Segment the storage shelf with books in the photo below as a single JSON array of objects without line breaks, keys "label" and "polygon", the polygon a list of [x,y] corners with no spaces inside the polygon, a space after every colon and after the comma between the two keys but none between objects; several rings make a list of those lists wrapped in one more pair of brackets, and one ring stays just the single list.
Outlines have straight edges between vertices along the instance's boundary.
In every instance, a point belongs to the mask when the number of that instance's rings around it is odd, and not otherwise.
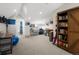
[{"label": "storage shelf with books", "polygon": [[68,20],[66,19],[64,20],[57,20],[60,22],[68,22]]},{"label": "storage shelf with books", "polygon": [[57,29],[56,34],[57,32],[56,39],[56,46],[57,46],[73,54],[79,54],[79,6],[74,8],[73,8],[59,12],[57,14]]},{"label": "storage shelf with books", "polygon": [[68,41],[60,39],[60,41],[65,42],[63,43],[68,43]]},{"label": "storage shelf with books", "polygon": [[59,27],[59,29],[66,29],[67,31],[68,27]]},{"label": "storage shelf with books", "polygon": [[57,27],[58,25],[57,30],[57,36],[58,40],[57,45],[58,46],[61,48],[61,47],[65,49],[68,47],[67,32],[68,32],[68,17],[66,12],[64,13],[63,13],[56,15],[58,16],[58,20],[57,23],[58,21]]}]

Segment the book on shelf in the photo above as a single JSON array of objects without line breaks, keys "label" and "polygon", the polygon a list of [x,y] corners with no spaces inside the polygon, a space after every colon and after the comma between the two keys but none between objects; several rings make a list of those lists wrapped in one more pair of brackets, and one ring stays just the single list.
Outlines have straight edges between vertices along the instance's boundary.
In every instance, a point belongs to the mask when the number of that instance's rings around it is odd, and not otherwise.
[{"label": "book on shelf", "polygon": [[64,47],[68,48],[66,47],[68,47],[68,43],[64,43],[63,46]]},{"label": "book on shelf", "polygon": [[61,16],[59,16],[59,20],[63,20],[63,17]]},{"label": "book on shelf", "polygon": [[65,33],[64,29],[60,29],[59,33],[64,34]]},{"label": "book on shelf", "polygon": [[64,35],[59,35],[59,39],[62,40],[64,40]]},{"label": "book on shelf", "polygon": [[59,29],[59,34],[63,34],[66,35],[67,34],[67,30],[61,29]]},{"label": "book on shelf", "polygon": [[66,49],[68,46],[68,44],[66,44]]},{"label": "book on shelf", "polygon": [[67,20],[68,18],[68,16],[66,14],[64,17],[63,15],[63,20]]},{"label": "book on shelf", "polygon": [[58,24],[60,25],[58,26],[63,27],[67,27],[68,25],[68,24],[63,22]]},{"label": "book on shelf", "polygon": [[59,16],[59,20],[67,20],[68,18],[68,16],[66,15],[64,16]]},{"label": "book on shelf", "polygon": [[58,39],[59,37],[59,40],[67,41],[67,36],[65,35],[59,35]]},{"label": "book on shelf", "polygon": [[63,46],[61,47],[67,48],[68,47],[68,43],[65,43],[60,40],[59,41],[58,46]]},{"label": "book on shelf", "polygon": [[63,46],[63,42],[61,41],[59,41],[59,46]]},{"label": "book on shelf", "polygon": [[66,47],[66,43],[64,43],[63,46]]}]

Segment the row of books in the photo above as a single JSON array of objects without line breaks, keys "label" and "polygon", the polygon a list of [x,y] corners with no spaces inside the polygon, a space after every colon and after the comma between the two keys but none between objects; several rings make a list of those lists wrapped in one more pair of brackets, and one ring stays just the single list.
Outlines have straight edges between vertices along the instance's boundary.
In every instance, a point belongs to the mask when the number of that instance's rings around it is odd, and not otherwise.
[{"label": "row of books", "polygon": [[59,41],[58,45],[66,48],[68,47],[68,43],[65,43],[61,41]]},{"label": "row of books", "polygon": [[63,27],[68,27],[68,24],[64,22],[62,22],[58,24],[60,25],[58,26]]},{"label": "row of books", "polygon": [[68,16],[66,15],[64,16],[59,16],[59,20],[67,20],[68,18]]},{"label": "row of books", "polygon": [[58,39],[61,40],[67,41],[65,40],[67,40],[67,36],[65,35],[58,35]]},{"label": "row of books", "polygon": [[67,34],[67,30],[61,29],[59,29],[59,33],[62,34]]}]

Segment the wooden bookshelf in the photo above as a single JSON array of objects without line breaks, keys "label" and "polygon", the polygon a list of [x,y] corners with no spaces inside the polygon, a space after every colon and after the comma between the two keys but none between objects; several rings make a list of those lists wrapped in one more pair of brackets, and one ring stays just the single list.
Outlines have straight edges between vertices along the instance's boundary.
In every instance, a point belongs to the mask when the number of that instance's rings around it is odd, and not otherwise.
[{"label": "wooden bookshelf", "polygon": [[60,22],[68,22],[68,20],[57,20]]},{"label": "wooden bookshelf", "polygon": [[57,13],[57,46],[63,49],[68,51],[69,52],[73,53],[74,54],[79,54],[79,7],[75,7],[77,8],[74,8],[60,12]]}]

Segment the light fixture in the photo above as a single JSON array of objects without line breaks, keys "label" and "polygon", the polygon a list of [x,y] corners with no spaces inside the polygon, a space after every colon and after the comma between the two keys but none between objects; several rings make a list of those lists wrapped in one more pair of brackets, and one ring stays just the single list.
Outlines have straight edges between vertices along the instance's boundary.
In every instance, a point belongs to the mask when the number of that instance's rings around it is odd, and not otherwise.
[{"label": "light fixture", "polygon": [[14,9],[14,12],[16,12],[16,9]]},{"label": "light fixture", "polygon": [[40,16],[43,12],[40,11]]},{"label": "light fixture", "polygon": [[32,17],[28,17],[29,21],[31,18]]}]

